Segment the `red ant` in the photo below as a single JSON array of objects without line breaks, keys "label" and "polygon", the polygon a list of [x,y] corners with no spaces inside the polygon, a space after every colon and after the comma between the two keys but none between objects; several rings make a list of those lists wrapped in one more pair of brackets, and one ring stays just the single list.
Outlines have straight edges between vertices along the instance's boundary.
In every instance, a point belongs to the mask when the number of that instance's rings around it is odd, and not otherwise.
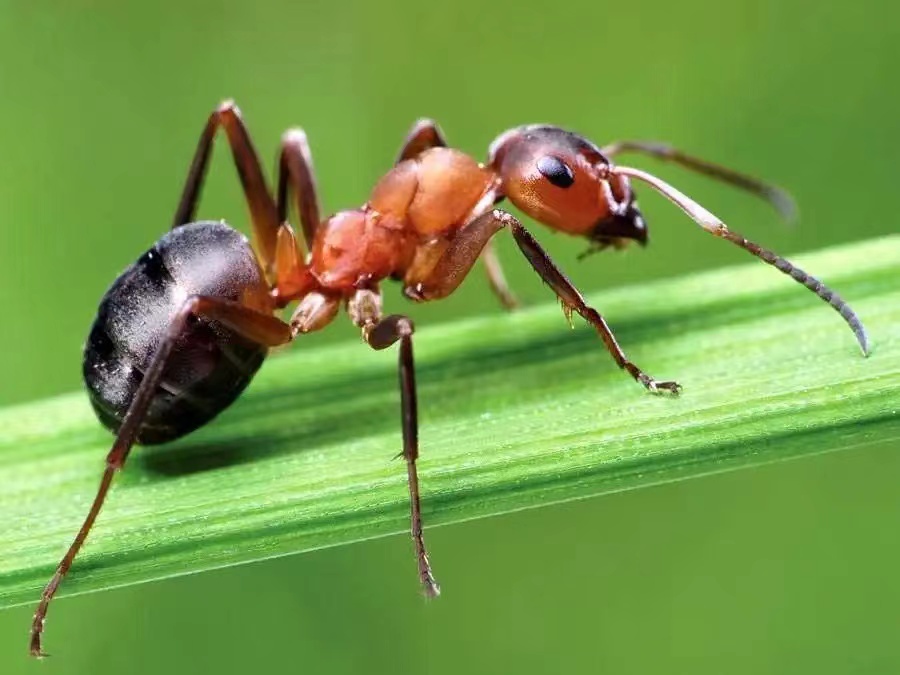
[{"label": "red ant", "polygon": [[[381,280],[401,281],[405,296],[419,302],[448,297],[482,256],[493,288],[507,307],[515,304],[489,243],[494,234],[507,228],[532,267],[557,295],[567,316],[575,311],[596,329],[616,363],[650,391],[679,392],[678,383],[654,380],[626,357],[600,313],[594,310],[516,218],[493,207],[505,198],[539,222],[559,231],[589,238],[595,249],[647,242],[647,230],[628,179],[642,180],[673,202],[705,230],[738,245],[800,282],[837,310],[853,330],[865,355],[869,340],[856,314],[830,289],[789,262],[728,229],[721,220],[667,183],[643,171],[612,164],[611,157],[632,150],[672,161],[755,193],[787,213],[792,200],[776,188],[661,145],[627,141],[600,148],[578,135],[552,126],[524,126],[502,133],[492,144],[484,166],[463,152],[447,147],[437,125],[424,119],[412,128],[395,166],[379,180],[366,204],[321,220],[307,139],[299,128],[286,132],[281,143],[277,197],[272,199],[255,150],[237,108],[228,101],[212,113],[202,133],[170,231],[115,281],[103,298],[85,348],[84,375],[93,406],[101,422],[116,434],[96,497],[79,532],[44,591],[31,628],[30,654],[42,657],[41,635],[48,606],[94,523],[116,472],[122,468],[133,445],[169,442],[205,424],[233,402],[250,381],[269,350],[331,323],[343,303],[368,346],[380,351],[398,342],[403,446],[411,504],[411,527],[421,584],[429,597],[439,593],[423,540],[416,461],[418,454],[417,406],[413,356],[413,322],[405,315],[382,316]],[[257,249],[224,222],[194,221],[195,210],[218,128],[225,129],[251,214]],[[301,246],[287,219],[289,191],[293,193],[305,246]],[[298,300],[290,322],[282,321],[275,312]]]}]

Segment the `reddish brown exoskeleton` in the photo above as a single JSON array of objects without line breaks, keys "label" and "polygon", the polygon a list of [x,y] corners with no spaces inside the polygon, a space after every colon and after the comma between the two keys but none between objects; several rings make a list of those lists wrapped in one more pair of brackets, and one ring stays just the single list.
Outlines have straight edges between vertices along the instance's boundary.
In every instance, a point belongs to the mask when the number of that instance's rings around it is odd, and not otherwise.
[{"label": "reddish brown exoskeleton", "polygon": [[[85,349],[84,376],[97,415],[116,435],[99,488],[87,518],[44,591],[31,629],[31,654],[42,656],[41,635],[48,606],[95,521],[116,472],[123,466],[133,445],[168,442],[204,425],[238,396],[262,363],[268,349],[329,325],[343,305],[369,346],[380,351],[398,342],[403,452],[407,467],[413,537],[420,580],[428,596],[439,594],[423,541],[417,472],[418,430],[411,319],[403,315],[382,316],[381,281],[399,281],[406,297],[419,302],[440,299],[454,292],[480,257],[484,259],[492,287],[506,306],[515,305],[489,242],[498,231],[509,230],[531,266],[557,295],[566,314],[578,313],[595,328],[617,364],[651,391],[679,392],[676,382],[654,380],[627,358],[604,321],[516,218],[494,207],[506,198],[534,219],[558,231],[588,238],[594,248],[647,242],[647,231],[629,179],[642,180],[674,202],[706,231],[737,244],[806,286],[838,311],[853,330],[864,353],[868,351],[867,335],[855,313],[831,290],[790,263],[728,229],[721,220],[668,184],[642,171],[613,164],[610,158],[624,151],[643,152],[684,165],[760,195],[784,212],[791,209],[790,199],[780,191],[748,177],[656,144],[625,142],[600,148],[577,135],[552,126],[524,126],[503,133],[491,144],[487,163],[481,164],[463,152],[448,148],[434,123],[420,120],[409,135],[395,167],[380,179],[364,206],[321,219],[307,138],[299,128],[286,133],[282,140],[276,198],[270,193],[256,153],[236,107],[227,102],[213,112],[204,128],[171,230],[116,280],[103,299]],[[221,126],[226,132],[252,216],[256,253],[243,236],[222,222],[193,221],[215,134]],[[300,218],[302,245],[286,220],[291,192]],[[297,302],[289,323],[281,320],[275,312]]]}]

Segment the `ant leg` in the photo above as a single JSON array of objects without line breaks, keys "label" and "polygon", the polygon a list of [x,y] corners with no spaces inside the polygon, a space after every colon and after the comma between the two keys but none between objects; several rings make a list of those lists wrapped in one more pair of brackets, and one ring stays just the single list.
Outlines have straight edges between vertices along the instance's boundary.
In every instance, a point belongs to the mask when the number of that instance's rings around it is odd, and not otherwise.
[{"label": "ant leg", "polygon": [[277,199],[277,211],[279,223],[287,222],[288,200],[288,187],[292,188],[307,248],[311,250],[315,233],[320,223],[320,213],[311,153],[305,132],[298,127],[287,131],[282,137],[279,161]]},{"label": "ant leg", "polygon": [[375,350],[385,349],[399,341],[399,380],[401,396],[401,419],[403,443],[402,456],[406,459],[410,500],[411,524],[411,534],[415,547],[419,578],[427,597],[437,597],[440,593],[440,587],[434,577],[424,542],[416,461],[418,457],[418,418],[412,336],[414,331],[413,321],[405,316],[395,314],[381,319],[381,297],[378,291],[370,289],[357,290],[348,303],[348,311],[355,324],[361,327],[365,341]]},{"label": "ant leg", "polygon": [[769,202],[778,212],[785,221],[791,222],[796,219],[797,209],[794,199],[783,189],[730,169],[684,153],[666,144],[655,142],[627,140],[612,143],[601,148],[601,153],[608,158],[623,152],[634,152],[643,153],[664,161],[669,161],[747,191]]},{"label": "ant leg", "polygon": [[494,249],[492,241],[488,240],[484,246],[481,257],[491,290],[500,301],[504,308],[508,310],[515,310],[519,305],[519,301],[510,289],[503,272],[502,267]]},{"label": "ant leg", "polygon": [[679,393],[680,385],[671,381],[658,382],[644,372],[626,357],[602,315],[586,303],[581,293],[558,268],[534,238],[515,217],[503,211],[495,209],[477,218],[457,234],[436,264],[424,278],[408,280],[403,294],[414,300],[423,301],[445,297],[456,289],[470,270],[488,240],[501,229],[510,228],[518,246],[533,268],[557,295],[568,319],[575,311],[595,329],[618,366],[626,371],[651,392]]},{"label": "ant leg", "polygon": [[331,296],[318,292],[311,292],[304,295],[293,312],[290,322],[291,331],[295,335],[310,333],[321,329],[333,320],[341,306],[342,297],[338,296]]},{"label": "ant leg", "polygon": [[[283,306],[310,290],[312,280],[304,260],[306,252],[312,250],[313,241],[321,220],[311,153],[305,132],[298,127],[287,131],[282,137],[279,159],[276,207],[279,226],[276,243],[274,296],[279,306]],[[299,244],[295,232],[287,220],[289,205],[289,189],[293,192],[296,208],[303,232],[305,248]]]},{"label": "ant leg", "polygon": [[316,284],[304,260],[300,245],[292,228],[288,223],[284,222],[279,228],[276,247],[275,270],[275,282],[272,289],[271,294],[278,308],[283,308],[312,289]]},{"label": "ant leg", "polygon": [[[415,123],[407,136],[397,159],[397,163],[417,157],[421,152],[434,147],[446,147],[447,143],[439,127],[433,120],[422,118]],[[483,248],[482,259],[490,288],[505,309],[512,310],[519,306],[519,302],[510,289],[506,280],[499,260],[492,246],[489,241]],[[492,204],[495,198],[492,193],[491,201],[487,205]]]},{"label": "ant leg", "polygon": [[224,128],[232,151],[233,157],[251,214],[255,239],[267,271],[271,271],[275,256],[277,234],[280,223],[274,202],[270,193],[256,152],[240,113],[233,101],[225,101],[209,117],[200,138],[173,221],[173,228],[192,222],[209,162],[216,133],[220,127]]},{"label": "ant leg", "polygon": [[41,599],[33,619],[30,636],[30,654],[35,657],[47,656],[42,649],[41,637],[49,605],[87,537],[104,503],[114,475],[124,466],[161,379],[168,359],[190,316],[201,316],[222,322],[250,339],[272,347],[287,342],[292,338],[290,328],[274,316],[264,314],[232,302],[210,297],[195,296],[186,300],[172,322],[153,356],[117,433],[116,438],[106,460],[106,467],[90,510],[75,538],[42,593]]},{"label": "ant leg", "polygon": [[447,144],[439,127],[433,120],[422,118],[415,123],[406,138],[397,159],[397,163],[414,158],[427,149],[435,147],[446,147]]}]

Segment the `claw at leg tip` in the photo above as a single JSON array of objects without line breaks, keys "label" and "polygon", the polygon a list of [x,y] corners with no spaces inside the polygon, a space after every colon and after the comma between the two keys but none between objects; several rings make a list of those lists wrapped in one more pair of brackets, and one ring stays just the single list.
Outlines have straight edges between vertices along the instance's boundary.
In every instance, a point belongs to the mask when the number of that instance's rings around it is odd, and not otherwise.
[{"label": "claw at leg tip", "polygon": [[682,391],[682,386],[676,382],[658,382],[651,380],[645,384],[646,388],[653,394],[669,394],[677,397]]},{"label": "claw at leg tip", "polygon": [[428,580],[423,582],[423,592],[427,599],[432,599],[440,596],[441,592],[441,588],[439,584],[433,579]]}]

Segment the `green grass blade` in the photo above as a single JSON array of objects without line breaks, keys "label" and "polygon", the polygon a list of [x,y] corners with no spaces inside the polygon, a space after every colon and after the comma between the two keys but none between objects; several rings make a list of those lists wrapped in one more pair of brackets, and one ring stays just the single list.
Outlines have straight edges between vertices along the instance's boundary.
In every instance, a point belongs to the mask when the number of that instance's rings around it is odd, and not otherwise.
[{"label": "green grass blade", "polygon": [[[685,388],[681,399],[651,396],[616,368],[592,331],[583,325],[569,332],[556,305],[420,329],[416,336],[421,422],[423,504],[426,527],[888,439],[900,439],[900,236],[798,256],[797,262],[839,290],[866,322],[874,344],[874,355],[864,360],[840,317],[790,280],[759,263],[598,293],[590,298],[609,319],[630,357],[657,379],[677,379]],[[288,352],[272,358],[243,398],[208,428],[167,448],[138,449],[119,478],[93,533],[61,591],[61,596],[108,588],[400,532],[407,528],[408,508],[403,464],[390,459],[401,449],[395,353],[374,353],[358,342],[306,350],[301,341]],[[0,411],[0,607],[34,601],[81,522],[95,490],[111,438],[96,422],[83,393]],[[431,551],[438,578],[442,569],[440,551]],[[408,577],[416,583],[411,552]]]}]

